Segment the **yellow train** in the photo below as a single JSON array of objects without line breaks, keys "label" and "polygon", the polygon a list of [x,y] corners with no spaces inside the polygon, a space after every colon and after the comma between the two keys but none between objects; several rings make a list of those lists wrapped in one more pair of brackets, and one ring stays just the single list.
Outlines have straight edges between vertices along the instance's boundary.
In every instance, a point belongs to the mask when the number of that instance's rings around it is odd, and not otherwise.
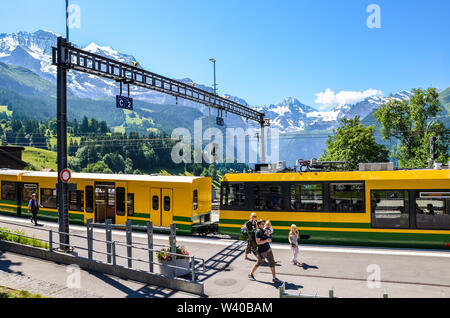
[{"label": "yellow train", "polygon": [[[145,225],[151,220],[154,226],[168,227],[173,223],[177,223],[177,228],[180,233],[189,234],[193,233],[197,228],[210,222],[211,206],[211,178],[203,177],[172,176],[115,175],[101,174],[73,173],[71,183],[74,188],[69,193],[69,221],[74,224],[86,224],[86,219],[92,219],[101,224],[107,219],[111,219],[116,224],[125,224],[127,220],[131,220],[134,225]],[[57,173],[51,172],[37,172],[6,170],[0,170],[0,214],[23,217],[30,217],[28,210],[28,203],[32,193],[36,193],[42,207],[38,217],[43,220],[58,221],[56,191]]]},{"label": "yellow train", "polygon": [[248,219],[250,213],[257,212],[258,219],[271,220],[275,230],[274,239],[286,242],[291,224],[296,224],[300,229],[301,235],[309,236],[309,240],[303,243],[384,246],[450,249],[450,170],[406,170],[401,171],[312,172],[227,174],[223,179],[221,193],[219,231],[224,234],[239,235],[241,227]]}]

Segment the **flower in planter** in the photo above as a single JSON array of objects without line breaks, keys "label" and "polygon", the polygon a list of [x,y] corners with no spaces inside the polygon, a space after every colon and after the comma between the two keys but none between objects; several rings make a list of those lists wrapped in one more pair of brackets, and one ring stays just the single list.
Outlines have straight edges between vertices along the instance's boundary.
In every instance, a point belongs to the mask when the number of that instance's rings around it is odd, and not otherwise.
[{"label": "flower in planter", "polygon": [[[168,247],[170,248],[164,248],[157,252],[156,256],[158,261],[161,262],[167,262],[172,261],[173,257],[170,253],[172,248]],[[188,255],[189,257],[189,253],[184,246],[177,246],[176,249],[176,254],[181,254],[176,256],[176,259],[183,259],[187,258]],[[170,243],[170,238],[169,241]]]}]

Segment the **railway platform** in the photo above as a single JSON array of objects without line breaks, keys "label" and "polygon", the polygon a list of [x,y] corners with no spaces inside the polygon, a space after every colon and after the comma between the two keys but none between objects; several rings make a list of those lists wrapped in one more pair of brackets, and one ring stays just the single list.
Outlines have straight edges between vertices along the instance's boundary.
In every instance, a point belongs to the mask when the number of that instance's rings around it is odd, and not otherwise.
[{"label": "railway platform", "polygon": [[[336,298],[380,298],[387,293],[390,298],[405,297],[420,297],[446,298],[450,297],[450,271],[448,267],[450,252],[435,250],[391,249],[381,248],[320,246],[306,245],[300,246],[299,267],[290,263],[291,252],[288,244],[274,243],[272,246],[277,263],[276,268],[278,278],[285,282],[286,293],[293,294],[327,296],[332,289]],[[177,236],[177,243],[186,247],[190,254],[205,260],[206,272],[198,275],[197,280],[205,284],[205,296],[215,298],[278,298],[280,285],[271,283],[270,268],[265,264],[255,273],[256,281],[249,281],[247,277],[254,262],[244,260],[245,242],[225,238],[186,236]],[[81,271],[81,290],[73,295],[100,297],[198,297],[182,292],[177,292],[113,277]],[[68,276],[65,266],[10,253],[0,252],[0,285],[5,285],[12,276],[18,273],[32,281],[37,280],[64,287]],[[25,229],[20,225],[29,225],[29,220],[5,217],[0,217],[0,226],[6,226],[11,230],[22,229],[29,235],[45,239],[45,234],[38,229]],[[168,235],[154,234],[155,248],[168,246]],[[146,233],[135,233],[133,235],[133,244],[145,246],[147,239]],[[112,234],[115,241],[125,242],[125,231],[114,230]],[[69,228],[72,234],[86,234],[86,227],[73,225]],[[105,230],[94,228],[94,238],[105,240]],[[42,228],[57,230],[57,224],[42,221]],[[17,226],[6,225],[1,222],[15,222]],[[139,253],[132,256],[139,258]]]}]

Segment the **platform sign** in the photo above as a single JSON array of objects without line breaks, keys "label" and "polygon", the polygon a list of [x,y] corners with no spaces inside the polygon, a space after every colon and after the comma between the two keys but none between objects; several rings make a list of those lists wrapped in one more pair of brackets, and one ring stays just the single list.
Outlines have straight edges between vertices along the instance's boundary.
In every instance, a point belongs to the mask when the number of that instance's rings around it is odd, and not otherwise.
[{"label": "platform sign", "polygon": [[69,183],[71,179],[71,172],[67,169],[65,169],[61,171],[60,176],[62,182],[65,183]]},{"label": "platform sign", "polygon": [[116,107],[122,109],[133,110],[133,98],[128,97],[124,96],[117,95],[116,98]]},{"label": "platform sign", "polygon": [[217,125],[219,126],[223,126],[225,125],[224,120],[222,117],[217,117],[216,122]]}]

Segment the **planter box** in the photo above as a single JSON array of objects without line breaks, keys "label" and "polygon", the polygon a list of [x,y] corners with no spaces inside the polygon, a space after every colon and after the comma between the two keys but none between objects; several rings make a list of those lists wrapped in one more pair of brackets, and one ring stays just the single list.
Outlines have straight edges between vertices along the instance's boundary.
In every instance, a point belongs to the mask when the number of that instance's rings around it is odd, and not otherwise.
[{"label": "planter box", "polygon": [[[161,266],[160,267],[161,274],[167,277],[180,277],[185,276],[190,273],[190,265],[189,258],[184,258],[186,259],[178,259],[166,262],[164,262],[160,261]],[[176,266],[180,268],[174,268],[167,265]]]}]

